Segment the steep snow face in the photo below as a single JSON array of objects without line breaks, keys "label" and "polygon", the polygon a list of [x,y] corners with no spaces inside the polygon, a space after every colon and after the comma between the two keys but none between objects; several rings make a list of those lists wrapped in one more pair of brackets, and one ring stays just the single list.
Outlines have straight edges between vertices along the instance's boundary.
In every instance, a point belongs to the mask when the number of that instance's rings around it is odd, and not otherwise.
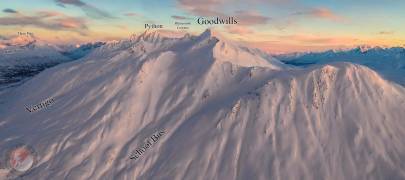
[{"label": "steep snow face", "polygon": [[386,78],[392,81],[405,85],[405,49],[401,47],[392,48],[370,47],[365,46],[362,46],[349,50],[338,51],[334,50],[318,53],[304,53],[292,55],[281,55],[276,57],[288,64],[299,66],[307,66],[317,64],[325,64],[333,62],[350,62],[359,64],[367,66],[380,73]]},{"label": "steep snow face", "polygon": [[216,45],[214,49],[214,58],[221,61],[228,62],[241,66],[248,67],[256,66],[261,67],[266,67],[279,70],[290,68],[286,64],[282,63],[278,60],[265,53],[261,51],[256,49],[252,49],[238,45],[234,43],[221,39]]},{"label": "steep snow face", "polygon": [[261,67],[265,67],[277,70],[286,69],[290,67],[267,54],[257,49],[251,49],[240,45],[234,42],[229,41],[222,36],[218,32],[213,32],[209,29],[200,35],[199,39],[203,43],[207,41],[217,41],[217,42],[213,50],[214,59],[220,61],[225,62],[229,62],[236,65],[247,67],[254,67],[252,66]]},{"label": "steep snow face", "polygon": [[214,49],[214,56],[216,60],[227,62],[241,66],[248,67],[256,66],[261,67],[266,67],[279,70],[288,68],[288,66],[282,63],[276,59],[262,52],[252,50],[252,49],[240,47],[231,43],[227,43],[222,41],[219,41]]},{"label": "steep snow face", "polygon": [[[124,50],[98,50],[84,60],[61,65],[43,72],[13,91],[1,96],[0,111],[0,154],[17,143],[29,144],[38,155],[37,165],[23,176],[30,179],[184,179],[389,179],[405,179],[405,173],[405,123],[402,119],[405,115],[405,89],[381,78],[377,73],[363,66],[341,63],[301,69],[276,70],[268,67],[247,67],[215,59],[215,50],[219,40],[207,40],[200,36],[173,43],[165,42],[156,49],[146,47],[149,41],[140,41]],[[31,114],[23,107],[33,105],[52,97],[54,101],[51,106]],[[159,132],[165,133],[136,159],[131,159],[137,150],[146,144],[146,140]],[[12,172],[1,172],[12,177]]]}]

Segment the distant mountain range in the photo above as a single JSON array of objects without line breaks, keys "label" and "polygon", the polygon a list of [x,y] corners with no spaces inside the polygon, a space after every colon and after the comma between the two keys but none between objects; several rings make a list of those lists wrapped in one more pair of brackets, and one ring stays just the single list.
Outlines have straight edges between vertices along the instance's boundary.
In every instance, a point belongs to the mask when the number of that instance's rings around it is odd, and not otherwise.
[{"label": "distant mountain range", "polygon": [[354,63],[366,66],[378,72],[386,78],[392,81],[405,85],[405,48],[401,47],[384,48],[380,47],[373,47],[361,46],[356,48],[347,50],[331,50],[323,52],[297,53],[281,55],[276,56],[276,58],[287,64],[304,67],[320,64],[328,64],[334,62],[347,62]]},{"label": "distant mountain range", "polygon": [[9,38],[2,37],[0,40],[0,91],[3,89],[20,83],[45,69],[52,67],[58,64],[64,63],[79,59],[85,56],[94,49],[99,47],[105,43],[100,42],[84,44],[76,47],[76,46],[61,47],[44,42],[37,38],[31,34],[23,34],[25,35],[20,35]]}]

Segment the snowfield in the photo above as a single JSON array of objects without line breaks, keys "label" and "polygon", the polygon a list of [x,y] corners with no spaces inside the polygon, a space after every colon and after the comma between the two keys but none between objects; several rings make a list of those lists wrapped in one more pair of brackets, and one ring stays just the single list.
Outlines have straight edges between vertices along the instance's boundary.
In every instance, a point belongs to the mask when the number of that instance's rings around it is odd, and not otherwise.
[{"label": "snowfield", "polygon": [[[0,154],[19,143],[29,144],[37,153],[37,162],[34,168],[23,174],[16,174],[11,171],[1,170],[0,176],[21,176],[25,179],[107,179],[143,179],[148,180],[187,179],[194,180],[219,179],[257,179],[261,180],[314,179],[344,180],[351,179],[375,180],[380,179],[400,180],[405,178],[405,91],[404,87],[388,81],[372,70],[364,66],[347,63],[334,63],[303,68],[294,68],[256,50],[245,48],[217,38],[208,30],[199,36],[186,35],[182,38],[168,38],[154,32],[148,32],[124,41],[111,42],[95,50],[83,60],[60,65],[46,70],[12,91],[0,95]],[[165,134],[137,159],[130,159],[132,154],[152,136],[162,130]],[[50,98],[54,99],[53,105],[32,114],[24,108]]]}]

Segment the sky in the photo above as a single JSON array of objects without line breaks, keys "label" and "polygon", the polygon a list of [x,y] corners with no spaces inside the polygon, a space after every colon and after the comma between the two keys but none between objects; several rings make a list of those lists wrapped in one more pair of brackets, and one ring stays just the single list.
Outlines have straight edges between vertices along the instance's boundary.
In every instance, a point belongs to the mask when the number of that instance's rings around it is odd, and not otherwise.
[{"label": "sky", "polygon": [[[99,41],[117,40],[127,38],[132,34],[138,34],[145,31],[145,24],[155,24],[164,25],[162,31],[173,34],[189,33],[197,34],[209,28],[232,40],[236,41],[274,53],[281,53],[303,51],[320,51],[330,49],[348,48],[361,45],[380,46],[405,46],[405,0],[158,0],[27,0],[0,0],[0,37],[6,37],[15,35],[19,32],[32,32],[37,37],[48,42],[60,44],[67,43],[81,43]],[[239,24],[225,25],[199,25],[196,20],[200,17],[207,19],[233,17],[237,20]],[[178,30],[174,22],[191,22],[187,30]]]}]

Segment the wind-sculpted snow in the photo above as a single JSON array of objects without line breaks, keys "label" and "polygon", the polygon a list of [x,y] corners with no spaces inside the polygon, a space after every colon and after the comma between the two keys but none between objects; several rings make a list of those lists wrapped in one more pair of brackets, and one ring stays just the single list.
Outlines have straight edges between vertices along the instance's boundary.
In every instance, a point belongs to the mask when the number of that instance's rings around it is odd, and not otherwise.
[{"label": "wind-sculpted snow", "polygon": [[[107,49],[112,44],[106,44],[84,60],[61,65],[43,72],[8,94],[2,96],[0,106],[0,146],[2,150],[21,142],[31,145],[38,154],[37,165],[23,176],[29,179],[189,179],[195,180],[219,179],[405,179],[405,123],[403,119],[405,115],[405,89],[401,86],[386,81],[373,71],[363,66],[346,63],[338,63],[302,69],[272,68],[273,64],[245,66],[232,63],[231,59],[224,61],[216,58],[215,49],[221,41],[214,37],[204,35],[175,40],[164,40],[151,44],[147,41],[139,41],[130,45],[114,44],[122,49]],[[52,106],[34,113],[27,112],[23,106],[36,104],[48,98],[54,99]],[[137,159],[130,159],[133,154],[158,132],[165,133]],[[249,62],[259,62],[264,56],[250,56]],[[244,57],[232,55],[228,57]]]}]

